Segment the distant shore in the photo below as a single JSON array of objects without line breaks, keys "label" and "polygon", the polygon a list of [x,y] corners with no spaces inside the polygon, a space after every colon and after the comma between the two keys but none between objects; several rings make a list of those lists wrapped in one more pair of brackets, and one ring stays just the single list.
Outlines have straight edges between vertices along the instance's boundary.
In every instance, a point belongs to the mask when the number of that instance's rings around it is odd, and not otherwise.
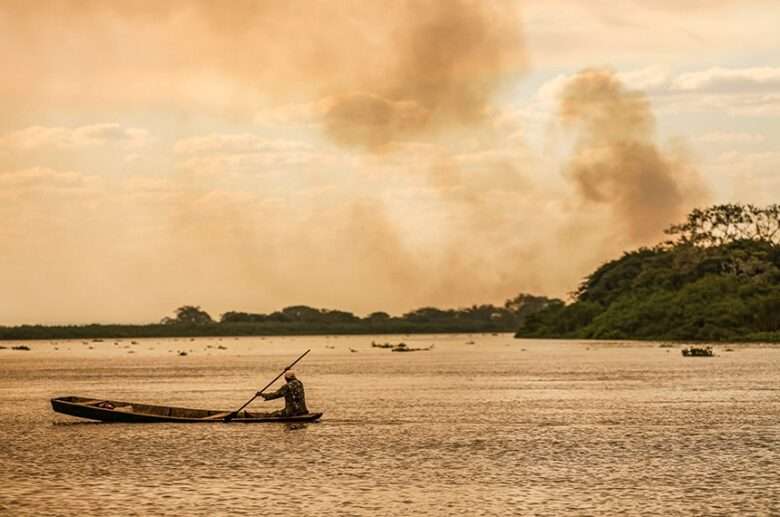
[{"label": "distant shore", "polygon": [[515,332],[529,314],[547,307],[552,300],[545,297],[521,293],[501,306],[483,304],[457,309],[420,308],[399,316],[393,316],[384,312],[375,312],[361,318],[347,311],[315,308],[304,305],[293,305],[268,314],[227,311],[217,320],[199,306],[185,305],[176,309],[173,317],[165,317],[157,323],[137,324],[33,325],[0,326],[0,340],[86,339],[147,338],[176,337],[206,337],[320,335],[430,334]]},{"label": "distant shore", "polygon": [[468,321],[460,324],[449,324],[445,325],[429,323],[390,322],[384,324],[348,323],[337,325],[314,325],[300,322],[288,323],[269,322],[259,323],[217,323],[202,325],[170,324],[127,325],[117,324],[65,325],[50,326],[40,325],[25,325],[9,327],[0,327],[0,340],[93,339],[192,337],[288,336],[299,335],[366,335],[389,334],[441,334],[464,333],[502,333],[513,332],[517,329],[487,322]]},{"label": "distant shore", "polygon": [[[488,323],[476,324],[472,321],[456,325],[427,324],[404,322],[383,325],[369,324],[316,325],[301,323],[215,323],[206,325],[166,324],[126,325],[116,324],[64,325],[44,325],[0,326],[0,341],[16,341],[84,339],[179,338],[277,336],[354,335],[448,334],[515,333],[514,329]],[[718,343],[780,343],[780,335],[776,333],[746,335],[742,338],[701,340],[693,339],[665,339],[642,337],[626,337],[619,340],[634,341],[682,343],[707,342]],[[515,338],[535,339],[596,341],[603,340],[598,338],[524,336],[515,334]]]}]

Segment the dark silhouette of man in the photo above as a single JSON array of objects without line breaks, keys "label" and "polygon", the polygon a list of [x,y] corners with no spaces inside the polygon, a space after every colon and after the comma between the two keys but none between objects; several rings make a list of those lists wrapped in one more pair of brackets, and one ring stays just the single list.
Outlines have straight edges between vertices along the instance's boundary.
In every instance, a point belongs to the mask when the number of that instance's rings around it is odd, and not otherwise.
[{"label": "dark silhouette of man", "polygon": [[308,410],[306,406],[304,388],[302,382],[297,379],[294,371],[287,371],[284,376],[286,383],[279,390],[269,393],[262,393],[258,392],[258,395],[263,397],[266,400],[270,400],[283,397],[285,398],[285,408],[281,410],[273,412],[273,416],[295,416],[307,414]]}]

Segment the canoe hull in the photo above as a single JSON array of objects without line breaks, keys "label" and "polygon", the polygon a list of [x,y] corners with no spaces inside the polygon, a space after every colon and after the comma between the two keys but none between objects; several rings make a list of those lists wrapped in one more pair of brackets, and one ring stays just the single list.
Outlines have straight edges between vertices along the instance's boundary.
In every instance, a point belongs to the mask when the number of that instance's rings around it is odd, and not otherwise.
[{"label": "canoe hull", "polygon": [[[91,420],[106,422],[141,423],[215,423],[224,422],[224,417],[231,413],[226,410],[209,410],[142,404],[129,402],[71,396],[51,398],[52,409],[59,413]],[[323,413],[312,413],[296,416],[273,416],[269,414],[242,412],[229,422],[238,423],[282,423],[313,422],[319,420]]]}]

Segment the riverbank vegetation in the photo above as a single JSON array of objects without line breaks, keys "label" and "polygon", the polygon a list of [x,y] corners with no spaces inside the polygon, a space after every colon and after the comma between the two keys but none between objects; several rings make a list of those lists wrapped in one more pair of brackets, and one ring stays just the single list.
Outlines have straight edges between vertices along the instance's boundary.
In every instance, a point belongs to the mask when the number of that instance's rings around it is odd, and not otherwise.
[{"label": "riverbank vegetation", "polygon": [[303,305],[290,306],[268,314],[231,311],[224,313],[216,322],[208,312],[197,306],[189,305],[179,307],[171,317],[165,317],[158,323],[142,325],[103,324],[63,326],[26,325],[11,327],[0,327],[0,339],[77,339],[220,336],[300,335],[329,334],[393,334],[440,333],[514,332],[530,314],[543,309],[552,303],[561,303],[560,300],[526,294],[520,294],[499,306],[487,304],[458,309],[421,308],[399,316],[392,316],[385,312],[375,312],[363,317],[341,310],[319,309]]},{"label": "riverbank vegetation", "polygon": [[684,223],[672,226],[666,231],[670,239],[654,247],[628,252],[618,259],[606,263],[587,276],[574,294],[572,303],[555,302],[528,317],[520,326],[517,337],[735,341],[780,341],[780,204],[762,208],[751,205],[727,204],[692,211]]}]

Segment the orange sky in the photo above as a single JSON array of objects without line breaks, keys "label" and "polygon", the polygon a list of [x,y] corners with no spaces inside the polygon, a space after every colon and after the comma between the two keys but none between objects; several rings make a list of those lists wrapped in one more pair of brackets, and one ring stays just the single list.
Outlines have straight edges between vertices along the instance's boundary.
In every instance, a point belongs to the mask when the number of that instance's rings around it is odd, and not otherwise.
[{"label": "orange sky", "polygon": [[0,324],[157,321],[182,304],[199,304],[215,316],[228,310],[267,312],[298,303],[365,313],[380,309],[396,314],[427,305],[447,307],[501,302],[521,291],[564,297],[595,266],[629,248],[656,242],[665,227],[699,204],[730,201],[777,202],[780,186],[776,173],[780,157],[779,3],[768,1],[572,1],[351,1],[231,2],[230,8],[203,1],[105,3],[63,0],[43,4],[11,0],[0,4],[0,59],[5,74],[0,86],[0,285]]}]

